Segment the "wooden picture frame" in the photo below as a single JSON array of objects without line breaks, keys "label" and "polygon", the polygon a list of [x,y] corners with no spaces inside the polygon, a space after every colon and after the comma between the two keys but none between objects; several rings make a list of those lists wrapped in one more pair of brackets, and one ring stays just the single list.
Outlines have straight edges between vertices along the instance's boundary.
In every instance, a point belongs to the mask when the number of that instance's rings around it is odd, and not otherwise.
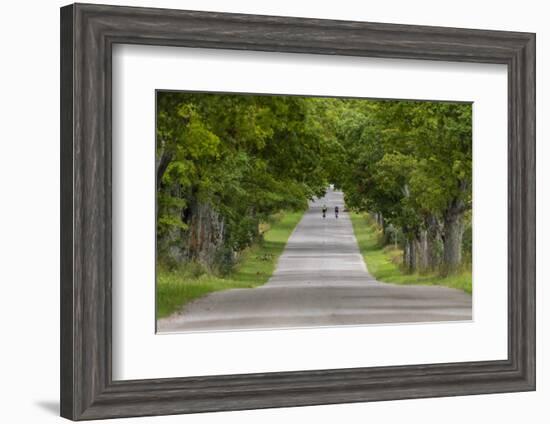
[{"label": "wooden picture frame", "polygon": [[[535,34],[527,33],[432,27],[158,9],[75,4],[61,8],[61,381],[61,416],[76,420],[280,407],[523,391],[535,390]],[[504,64],[508,66],[508,360],[489,361],[214,376],[112,381],[111,323],[112,319],[111,291],[112,277],[111,252],[112,220],[111,204],[112,148],[111,72],[112,46],[117,43],[266,51]]]}]

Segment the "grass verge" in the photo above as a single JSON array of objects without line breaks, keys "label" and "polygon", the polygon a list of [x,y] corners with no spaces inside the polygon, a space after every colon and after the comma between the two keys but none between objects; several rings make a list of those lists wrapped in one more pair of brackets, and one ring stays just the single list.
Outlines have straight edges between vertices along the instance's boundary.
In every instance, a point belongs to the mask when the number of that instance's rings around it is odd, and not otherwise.
[{"label": "grass verge", "polygon": [[355,213],[350,213],[352,223],[355,235],[362,255],[369,271],[377,280],[385,282],[398,284],[439,285],[463,290],[468,293],[472,294],[472,278],[471,271],[465,271],[458,274],[442,277],[436,273],[420,274],[405,274],[400,268],[400,260],[402,256],[402,250],[390,246],[382,247],[379,242],[380,229],[363,214]]},{"label": "grass verge", "polygon": [[264,236],[263,242],[252,246],[243,253],[234,271],[223,277],[218,277],[205,272],[201,267],[194,265],[189,266],[173,271],[169,271],[159,266],[157,268],[156,303],[157,318],[167,317],[184,305],[211,292],[236,288],[252,288],[265,284],[271,276],[276,266],[278,259],[285,247],[288,239],[303,215],[303,212],[285,212],[276,217],[268,224],[263,224]]}]

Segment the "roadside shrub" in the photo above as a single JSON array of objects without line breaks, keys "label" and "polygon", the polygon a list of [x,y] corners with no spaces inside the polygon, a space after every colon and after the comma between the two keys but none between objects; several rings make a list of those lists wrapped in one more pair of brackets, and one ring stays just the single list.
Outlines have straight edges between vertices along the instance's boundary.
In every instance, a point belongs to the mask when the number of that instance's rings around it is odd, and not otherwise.
[{"label": "roadside shrub", "polygon": [[216,252],[214,259],[214,271],[217,275],[222,276],[226,276],[232,271],[235,264],[235,256],[234,252],[231,248],[227,247],[220,247]]}]

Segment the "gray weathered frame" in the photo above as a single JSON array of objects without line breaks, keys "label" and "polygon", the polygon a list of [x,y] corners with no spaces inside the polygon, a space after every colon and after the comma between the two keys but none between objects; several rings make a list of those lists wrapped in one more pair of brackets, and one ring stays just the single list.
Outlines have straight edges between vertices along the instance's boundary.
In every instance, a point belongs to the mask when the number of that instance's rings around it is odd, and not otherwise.
[{"label": "gray weathered frame", "polygon": [[[325,404],[535,390],[535,34],[526,33],[431,27],[157,9],[75,4],[61,8],[61,381],[61,416],[75,420]],[[113,381],[111,377],[111,236],[112,232],[111,197],[111,51],[115,43],[250,50],[506,64],[509,78],[508,171],[508,292],[509,304],[508,333],[508,360],[270,373],[122,381]]]}]

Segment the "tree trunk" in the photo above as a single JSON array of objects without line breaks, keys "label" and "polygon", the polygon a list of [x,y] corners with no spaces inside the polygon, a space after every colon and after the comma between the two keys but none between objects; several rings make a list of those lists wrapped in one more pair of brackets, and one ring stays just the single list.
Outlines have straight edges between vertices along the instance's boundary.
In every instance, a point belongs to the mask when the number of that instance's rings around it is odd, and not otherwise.
[{"label": "tree trunk", "polygon": [[407,272],[409,271],[410,257],[410,243],[406,240],[405,240],[403,248],[403,259],[402,264],[405,271]]},{"label": "tree trunk", "polygon": [[156,162],[156,188],[158,192],[161,186],[161,181],[163,176],[166,171],[168,166],[172,160],[173,156],[172,154],[167,152],[163,150],[159,156]]},{"label": "tree trunk", "polygon": [[405,269],[405,272],[409,273],[413,273],[416,271],[417,263],[417,256],[416,245],[414,241],[408,238],[405,240],[405,244],[403,254],[403,265]]},{"label": "tree trunk", "polygon": [[464,228],[462,217],[462,213],[450,210],[445,216],[444,223],[444,235],[443,258],[443,274],[446,275],[456,272],[460,267],[462,258],[462,240]]},{"label": "tree trunk", "polygon": [[443,247],[443,242],[441,234],[441,227],[439,221],[435,216],[431,215],[426,219],[427,233],[428,266],[429,270],[435,270],[439,268],[441,264]]},{"label": "tree trunk", "polygon": [[189,216],[189,228],[187,232],[186,245],[187,255],[189,259],[197,261],[210,268],[215,264],[217,251],[224,245],[225,235],[225,223],[223,217],[208,204],[203,203],[193,202]]},{"label": "tree trunk", "polygon": [[158,214],[159,210],[158,203],[158,195],[161,189],[161,181],[164,174],[174,155],[167,153],[162,147],[157,154],[156,161],[156,185],[155,208],[155,222],[158,222]]},{"label": "tree trunk", "polygon": [[414,247],[415,245],[416,259],[415,270],[423,273],[429,271],[429,262],[428,241],[427,230],[420,230],[417,235],[413,241]]}]

